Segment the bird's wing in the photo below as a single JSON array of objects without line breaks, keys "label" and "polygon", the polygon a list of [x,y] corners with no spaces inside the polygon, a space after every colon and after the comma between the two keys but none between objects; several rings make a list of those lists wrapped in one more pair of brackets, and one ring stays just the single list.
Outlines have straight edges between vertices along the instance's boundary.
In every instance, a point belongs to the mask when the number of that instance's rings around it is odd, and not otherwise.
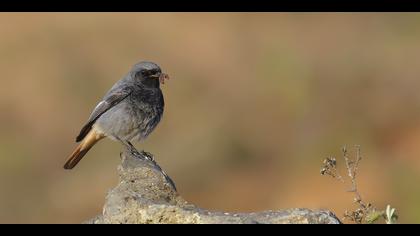
[{"label": "bird's wing", "polygon": [[131,93],[131,89],[127,88],[117,88],[119,89],[112,90],[108,93],[102,101],[97,104],[99,105],[96,106],[87,122],[81,130],[79,134],[76,138],[76,142],[80,142],[88,133],[91,130],[92,126],[96,121],[99,117],[111,108],[119,103],[123,100]]}]

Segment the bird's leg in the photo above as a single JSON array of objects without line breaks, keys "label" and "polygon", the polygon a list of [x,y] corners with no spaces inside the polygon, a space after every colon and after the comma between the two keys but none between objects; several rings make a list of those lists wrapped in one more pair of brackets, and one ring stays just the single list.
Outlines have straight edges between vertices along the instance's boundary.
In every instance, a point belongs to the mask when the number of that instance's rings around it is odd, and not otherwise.
[{"label": "bird's leg", "polygon": [[136,150],[134,151],[138,152],[136,148],[134,146],[130,141],[126,141],[127,145],[129,146],[130,150]]},{"label": "bird's leg", "polygon": [[143,155],[141,155],[133,145],[128,141],[117,138],[131,153],[132,154],[136,156],[141,156],[143,157]]}]

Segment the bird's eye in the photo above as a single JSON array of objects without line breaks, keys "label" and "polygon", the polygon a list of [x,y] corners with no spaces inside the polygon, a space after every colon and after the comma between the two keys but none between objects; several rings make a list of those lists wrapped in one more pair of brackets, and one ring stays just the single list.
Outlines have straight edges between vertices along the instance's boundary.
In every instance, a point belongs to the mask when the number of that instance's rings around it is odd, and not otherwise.
[{"label": "bird's eye", "polygon": [[151,77],[155,78],[155,77],[159,72],[159,70],[153,69],[149,70],[145,69],[138,71],[138,76],[140,76],[144,78],[148,78]]},{"label": "bird's eye", "polygon": [[146,70],[142,70],[141,72],[142,76],[147,76],[148,75],[148,71]]}]

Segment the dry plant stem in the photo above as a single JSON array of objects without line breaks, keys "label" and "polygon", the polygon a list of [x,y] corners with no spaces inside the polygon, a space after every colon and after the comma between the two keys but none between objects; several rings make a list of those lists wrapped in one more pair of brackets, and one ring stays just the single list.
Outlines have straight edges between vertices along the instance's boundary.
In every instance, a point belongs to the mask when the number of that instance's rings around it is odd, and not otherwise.
[{"label": "dry plant stem", "polygon": [[[347,191],[355,194],[354,203],[358,204],[358,209],[351,211],[345,211],[344,215],[344,219],[348,219],[358,224],[360,224],[364,222],[369,223],[373,223],[380,218],[385,218],[387,223],[393,223],[397,217],[394,213],[396,209],[392,208],[388,205],[386,211],[379,211],[370,203],[363,201],[361,196],[358,190],[357,183],[357,173],[360,162],[362,158],[360,145],[355,145],[354,148],[355,152],[354,157],[350,158],[346,145],[342,149],[343,157],[347,171],[347,174],[351,182],[351,189]],[[334,157],[329,157],[324,160],[324,164],[321,170],[321,175],[328,175],[343,182],[345,182],[344,178],[338,173],[337,163]]]},{"label": "dry plant stem", "polygon": [[354,162],[350,160],[348,156],[347,148],[348,147],[344,146],[342,152],[343,152],[343,156],[345,160],[346,168],[348,172],[348,175],[350,179],[352,184],[352,189],[348,192],[353,192],[356,196],[356,202],[361,202],[361,196],[357,188],[356,175],[359,163],[361,159],[360,145],[356,145],[356,159]]}]

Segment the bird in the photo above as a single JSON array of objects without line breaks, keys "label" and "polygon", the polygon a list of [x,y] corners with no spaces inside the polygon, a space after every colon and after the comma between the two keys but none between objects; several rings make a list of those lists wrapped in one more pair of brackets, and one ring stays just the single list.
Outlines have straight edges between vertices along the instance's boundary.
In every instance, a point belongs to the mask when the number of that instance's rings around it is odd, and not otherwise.
[{"label": "bird", "polygon": [[132,142],[139,142],[147,138],[150,133],[154,130],[161,120],[164,110],[164,98],[160,85],[164,83],[169,78],[168,74],[162,72],[161,68],[156,63],[148,61],[142,61],[133,65],[130,71],[120,80],[115,83],[93,110],[87,121],[76,138],[78,145],[65,162],[64,169],[73,169],[93,146],[99,141],[106,137],[121,143],[132,150],[133,146]]}]

